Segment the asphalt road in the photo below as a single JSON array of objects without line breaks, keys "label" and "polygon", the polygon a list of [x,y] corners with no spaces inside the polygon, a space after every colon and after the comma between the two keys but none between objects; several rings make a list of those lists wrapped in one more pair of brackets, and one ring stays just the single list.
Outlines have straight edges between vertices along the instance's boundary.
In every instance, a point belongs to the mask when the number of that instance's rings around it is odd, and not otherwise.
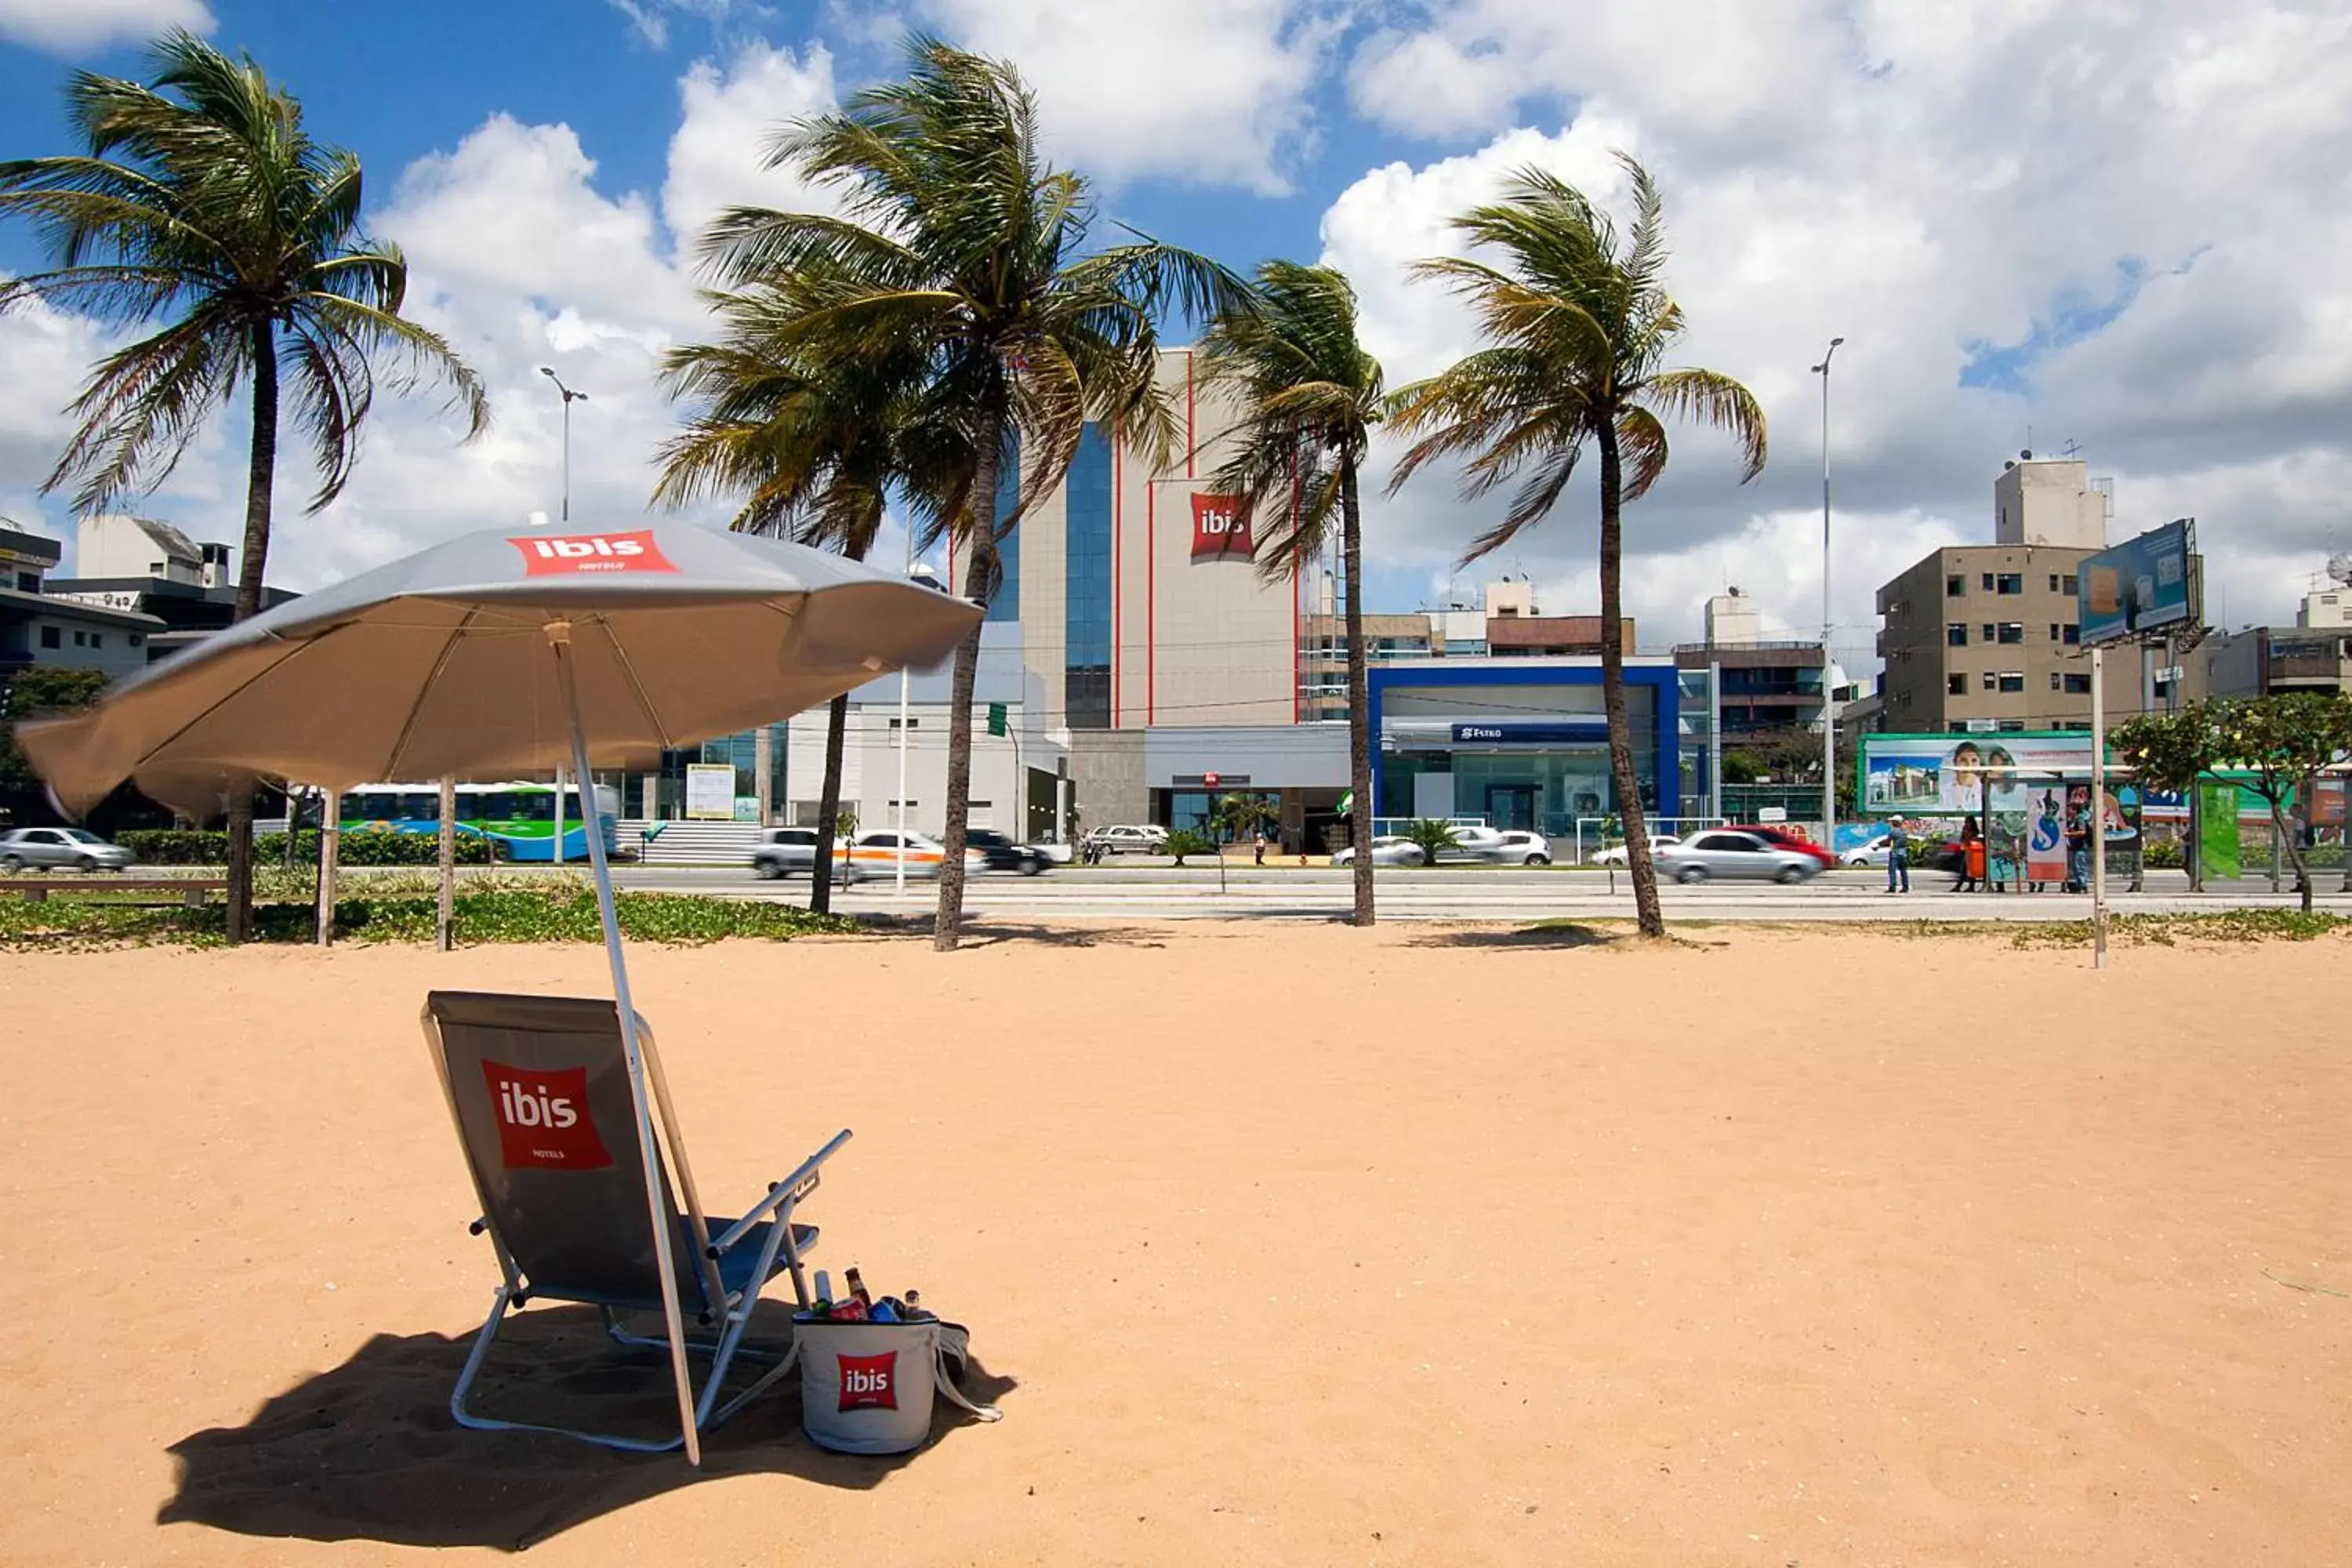
[{"label": "asphalt road", "polygon": [[[992,874],[971,879],[967,911],[983,918],[1041,920],[1328,919],[1347,913],[1352,895],[1345,868],[1229,868],[1222,891],[1214,866],[1064,868],[1033,878]],[[1713,882],[1696,887],[1663,886],[1660,895],[1669,919],[1794,921],[1917,920],[2062,921],[2089,918],[2089,896],[1954,894],[1948,873],[1917,874],[1910,895],[1885,894],[1882,871],[1838,871],[1797,887]],[[1628,878],[1588,871],[1466,868],[1436,869],[1382,868],[1376,879],[1380,913],[1399,920],[1520,921],[1550,919],[1631,918],[1633,902]],[[804,880],[762,881],[734,867],[616,867],[616,885],[632,889],[805,901]],[[2208,911],[2234,907],[2294,907],[2293,892],[2272,894],[2265,878],[2192,895],[2180,873],[2156,873],[2146,893],[2115,892],[2110,908],[2119,913]],[[857,883],[840,892],[837,910],[920,914],[936,902],[933,884],[911,878],[902,897],[885,880]],[[2320,906],[2352,914],[2352,897],[2337,892],[2342,873],[2323,871]]]}]

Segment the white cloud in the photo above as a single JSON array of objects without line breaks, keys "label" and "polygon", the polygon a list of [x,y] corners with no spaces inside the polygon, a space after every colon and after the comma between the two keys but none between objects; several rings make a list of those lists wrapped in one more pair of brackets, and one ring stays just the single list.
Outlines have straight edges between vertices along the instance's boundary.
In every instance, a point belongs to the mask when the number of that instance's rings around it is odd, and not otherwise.
[{"label": "white cloud", "polygon": [[[1562,10],[1465,0],[1365,39],[1349,68],[1352,100],[1395,132],[1487,138],[1475,153],[1369,171],[1324,216],[1325,256],[1358,280],[1368,339],[1398,379],[1425,374],[1473,346],[1469,321],[1435,289],[1400,281],[1399,262],[1449,247],[1441,222],[1528,161],[1610,190],[1601,149],[1622,144],[1643,155],[1664,186],[1675,249],[1669,278],[1691,323],[1680,357],[1740,376],[1766,404],[1775,457],[1759,484],[1739,490],[1720,437],[1679,432],[1668,480],[1628,514],[1629,581],[1671,616],[1736,578],[1791,626],[1818,622],[1818,588],[1776,569],[1774,520],[1818,516],[1821,382],[1807,371],[1832,335],[1845,335],[1832,394],[1839,520],[1837,620],[1867,646],[1872,589],[1908,560],[1877,560],[1891,519],[1906,549],[1986,538],[1989,487],[2003,455],[2079,439],[2095,473],[2117,477],[2119,536],[2191,511],[2200,516],[2211,577],[2239,619],[2285,616],[2302,580],[2282,563],[2321,554],[2352,464],[2352,226],[2338,197],[2352,147],[2352,13],[2246,1],[2172,0],[2126,8],[2009,0],[1956,8],[1872,0],[1842,13],[1811,5],[1668,0]],[[1433,477],[1385,506],[1374,531],[1428,549],[1467,540],[1473,520]],[[1539,580],[1587,584],[1591,499],[1572,494],[1555,521],[1522,542],[1520,558]],[[1656,572],[1682,584],[1661,597]]]},{"label": "white cloud", "polygon": [[213,30],[216,20],[203,0],[0,0],[0,38],[61,55],[78,56],[117,43],[142,42],[175,26],[203,35]]},{"label": "white cloud", "polygon": [[823,45],[812,43],[797,59],[792,50],[761,44],[749,45],[725,69],[707,60],[696,62],[681,83],[682,123],[671,142],[662,203],[664,221],[681,247],[689,247],[701,227],[725,205],[761,205],[794,210],[817,210],[825,198],[788,172],[763,168],[767,143],[787,122],[830,111],[836,105],[833,58]]},{"label": "white cloud", "polygon": [[1311,131],[1307,93],[1340,32],[1339,9],[1303,0],[911,0],[912,18],[966,47],[1013,59],[1039,96],[1047,137],[1062,159],[1114,183],[1151,176],[1202,184],[1235,184],[1268,195],[1288,191],[1287,162]]}]

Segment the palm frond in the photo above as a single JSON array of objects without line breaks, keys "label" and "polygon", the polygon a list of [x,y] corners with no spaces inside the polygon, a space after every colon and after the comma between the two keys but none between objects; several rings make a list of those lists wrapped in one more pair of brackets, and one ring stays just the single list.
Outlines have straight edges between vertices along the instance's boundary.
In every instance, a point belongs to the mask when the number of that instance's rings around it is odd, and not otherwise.
[{"label": "palm frond", "polygon": [[1661,414],[1691,419],[1731,433],[1739,444],[1743,464],[1741,483],[1754,479],[1761,471],[1767,459],[1767,433],[1764,415],[1755,396],[1739,382],[1719,373],[1700,368],[1668,371],[1650,378],[1643,394],[1648,404]]}]

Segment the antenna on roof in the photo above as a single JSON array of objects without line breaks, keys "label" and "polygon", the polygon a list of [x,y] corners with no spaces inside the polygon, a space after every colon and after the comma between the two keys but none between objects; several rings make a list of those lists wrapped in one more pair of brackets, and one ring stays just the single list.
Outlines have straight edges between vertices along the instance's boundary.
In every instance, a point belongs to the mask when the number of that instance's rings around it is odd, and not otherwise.
[{"label": "antenna on roof", "polygon": [[2062,450],[2061,457],[2071,458],[2081,449],[2081,444],[2070,438],[2064,445]]}]

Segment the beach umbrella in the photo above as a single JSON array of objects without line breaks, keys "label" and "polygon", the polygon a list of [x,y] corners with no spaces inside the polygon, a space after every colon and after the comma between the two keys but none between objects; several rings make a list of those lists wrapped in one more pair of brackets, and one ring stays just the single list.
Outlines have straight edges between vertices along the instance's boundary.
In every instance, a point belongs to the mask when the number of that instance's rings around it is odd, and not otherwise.
[{"label": "beach umbrella", "polygon": [[[591,768],[651,766],[662,752],[785,718],[903,666],[936,666],[971,631],[982,612],[971,603],[825,552],[757,536],[658,521],[646,526],[575,534],[497,531],[459,537],[283,605],[211,637],[127,680],[82,714],[24,726],[16,737],[64,809],[80,816],[128,778],[152,797],[201,816],[216,811],[231,789],[262,780],[295,780],[341,790],[366,781],[504,777],[570,764],[583,783],[583,818],[642,1140],[655,1147],[644,1070]],[[646,1160],[647,1186],[687,1442],[695,1447],[691,1399],[659,1163]]]}]

